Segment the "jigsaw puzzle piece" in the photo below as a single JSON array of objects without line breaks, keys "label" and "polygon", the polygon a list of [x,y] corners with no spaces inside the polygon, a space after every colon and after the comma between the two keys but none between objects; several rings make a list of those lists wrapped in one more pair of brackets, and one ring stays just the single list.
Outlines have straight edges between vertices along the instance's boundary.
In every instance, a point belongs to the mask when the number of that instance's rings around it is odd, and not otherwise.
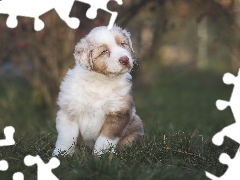
[{"label": "jigsaw puzzle piece", "polygon": [[78,28],[80,24],[80,20],[77,18],[73,17],[69,17],[69,15],[73,6],[74,2],[74,0],[69,0],[71,1],[67,0],[69,1],[63,1],[60,3],[57,1],[54,6],[55,9],[61,19],[66,22],[66,23],[70,28],[74,29]]},{"label": "jigsaw puzzle piece", "polygon": [[239,109],[240,95],[240,71],[239,69],[238,76],[236,77],[232,75],[232,77],[227,79],[229,83],[231,80],[231,84],[233,81],[234,87],[230,100],[231,106],[230,104],[235,120],[235,121],[240,123],[240,113]]},{"label": "jigsaw puzzle piece", "polygon": [[[236,80],[236,77],[230,73],[225,73],[223,77],[223,82],[228,85],[230,84],[234,84]],[[222,100],[217,100],[216,102],[216,106],[219,110],[223,110],[226,109],[227,106],[230,106],[230,102],[229,102]]]},{"label": "jigsaw puzzle piece", "polygon": [[219,180],[220,178],[215,176],[215,175],[212,174],[206,171],[205,170],[205,175],[212,180]]},{"label": "jigsaw puzzle piece", "polygon": [[13,135],[15,131],[15,130],[12,126],[8,126],[4,128],[4,132],[5,138],[6,139],[0,140],[0,147],[3,146],[7,146],[14,145],[15,143],[14,138],[13,140]]},{"label": "jigsaw puzzle piece", "polygon": [[18,24],[17,16],[20,16],[34,18],[34,28],[37,32],[38,31],[42,30],[44,27],[44,22],[38,17],[40,16],[52,9],[55,9],[61,19],[65,21],[69,27],[75,29],[79,26],[80,22],[77,18],[70,18],[69,15],[73,5],[74,1],[75,0],[67,1],[62,1],[60,2],[56,0],[20,0],[22,1],[16,0],[3,0],[1,1],[0,2],[0,14],[8,14],[9,16],[6,21],[6,25],[11,28],[15,28]]},{"label": "jigsaw puzzle piece", "polygon": [[236,122],[240,121],[240,113],[239,109],[240,95],[240,76],[240,71],[239,69],[238,76],[235,76],[230,73],[225,73],[223,77],[223,81],[224,83],[229,85],[230,84],[234,84],[234,86],[231,97],[229,102],[221,100],[218,100],[216,103],[216,105],[219,110],[223,110],[228,106],[230,106]]},{"label": "jigsaw puzzle piece", "polygon": [[222,153],[219,158],[220,163],[225,164],[227,165],[231,163],[231,159],[232,160],[228,154],[224,153]]},{"label": "jigsaw puzzle piece", "polygon": [[8,162],[4,160],[1,160],[0,163],[0,171],[6,171],[8,168]]},{"label": "jigsaw puzzle piece", "polygon": [[217,100],[216,103],[216,107],[220,110],[222,111],[223,110],[227,108],[228,105],[229,107],[230,103],[229,102],[222,100]]},{"label": "jigsaw puzzle piece", "polygon": [[52,157],[49,162],[50,163],[45,164],[42,160],[38,155],[34,157],[34,156],[29,155],[25,157],[24,160],[25,165],[30,166],[37,164],[38,166],[38,180],[44,180],[49,179],[54,180],[58,180],[58,178],[52,173],[52,169],[53,169],[57,168],[60,164],[60,162],[56,157]]},{"label": "jigsaw puzzle piece", "polygon": [[34,25],[34,29],[37,31],[39,31],[43,29],[44,27],[44,22],[37,17],[35,17]]},{"label": "jigsaw puzzle piece", "polygon": [[[206,176],[211,179],[214,180],[219,180],[217,179],[226,180],[230,180],[228,179],[234,180],[238,180],[239,176],[240,174],[239,169],[240,163],[240,150],[239,148],[234,158],[232,160],[227,153],[222,153],[219,157],[219,159],[220,163],[228,165],[228,169],[221,177],[217,177],[206,171],[205,172]],[[236,176],[236,172],[238,172],[239,174],[238,176]],[[233,176],[234,174],[235,176],[235,177]]]},{"label": "jigsaw puzzle piece", "polygon": [[[113,12],[108,9],[107,6],[107,5],[110,0],[97,0],[99,1],[91,0],[77,0],[79,1],[90,5],[91,6],[86,13],[86,16],[91,19],[95,19],[97,15],[97,10],[100,9],[101,9],[111,14],[111,17],[108,25],[108,29],[111,29],[113,26],[118,14],[117,12]],[[114,0],[120,5],[122,4],[122,0]]]},{"label": "jigsaw puzzle piece", "polygon": [[18,24],[17,16],[11,15],[12,16],[9,15],[8,19],[7,17],[6,25],[10,28],[16,28]]},{"label": "jigsaw puzzle piece", "polygon": [[[40,5],[42,4],[38,2],[40,1],[25,0],[21,1],[15,0],[2,0],[4,1],[0,1],[0,14],[7,14],[10,16],[7,18],[6,25],[10,28],[15,28],[18,24],[17,16],[30,17],[35,19],[35,21],[34,26],[35,30],[40,30],[44,27],[44,23],[39,18],[39,16],[50,10],[51,3],[48,2],[48,5],[45,7]],[[24,4],[25,4],[25,6],[21,5]],[[14,3],[14,7],[13,5]]]},{"label": "jigsaw puzzle piece", "polygon": [[7,0],[4,0],[0,1],[0,14],[9,14],[9,17],[7,18],[6,25],[11,28],[15,28],[17,26],[18,22],[16,17],[18,16],[15,13],[14,15],[14,10],[15,6],[12,7],[13,11],[13,13],[11,13],[12,11],[10,7],[11,7],[10,4],[15,2],[11,1],[13,0],[5,1]]},{"label": "jigsaw puzzle piece", "polygon": [[24,176],[21,172],[17,172],[13,174],[13,180],[24,180]]},{"label": "jigsaw puzzle piece", "polygon": [[228,165],[228,169],[225,174],[221,176],[222,179],[227,180],[231,179],[232,180],[239,180],[240,174],[239,168],[240,166],[240,147],[237,151],[237,152],[234,158],[232,160],[226,153],[222,153],[219,158],[219,161],[223,164],[224,164]]},{"label": "jigsaw puzzle piece", "polygon": [[[240,113],[239,109],[240,95],[240,68],[237,77],[229,73],[224,74],[223,78],[223,82],[226,84],[234,84],[234,86],[231,97],[229,102],[221,100],[218,100],[216,103],[217,108],[220,110],[224,110],[228,106],[230,106],[235,119],[236,123],[230,125],[224,128],[219,132],[213,136],[212,141],[214,144],[219,146],[223,144],[224,140],[225,135],[226,136],[230,138],[236,142],[240,144],[240,138],[239,134],[240,124]],[[240,162],[240,148],[239,148],[234,158],[232,160],[226,153],[222,153],[219,158],[220,163],[228,165],[228,169],[225,173],[225,174],[220,177],[217,177],[211,174],[206,171],[205,173],[207,177],[213,180],[221,179],[222,180],[238,180],[240,176],[240,170],[239,172]]]},{"label": "jigsaw puzzle piece", "polygon": [[236,80],[236,78],[233,74],[229,73],[225,73],[223,77],[223,82],[228,85],[233,84],[235,84]]},{"label": "jigsaw puzzle piece", "polygon": [[206,176],[213,180],[221,179],[222,180],[239,180],[240,174],[239,168],[240,166],[240,148],[239,148],[234,158],[232,159],[230,158],[228,154],[224,153],[221,154],[219,158],[219,161],[223,164],[229,165],[228,166],[228,170],[220,177],[219,178],[207,172],[207,171],[205,172]]},{"label": "jigsaw puzzle piece", "polygon": [[240,123],[236,123],[232,124],[224,128],[219,132],[213,136],[212,141],[215,145],[219,146],[223,144],[224,138],[224,136],[226,136],[238,143],[240,144],[240,138],[239,133],[240,127]]}]

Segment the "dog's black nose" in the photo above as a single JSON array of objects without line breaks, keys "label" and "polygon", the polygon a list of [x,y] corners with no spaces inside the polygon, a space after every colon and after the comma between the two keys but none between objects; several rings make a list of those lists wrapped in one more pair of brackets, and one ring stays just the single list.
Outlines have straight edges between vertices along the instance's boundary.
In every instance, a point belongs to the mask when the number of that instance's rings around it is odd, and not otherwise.
[{"label": "dog's black nose", "polygon": [[127,65],[129,62],[129,58],[126,56],[124,56],[120,58],[119,61],[122,65]]}]

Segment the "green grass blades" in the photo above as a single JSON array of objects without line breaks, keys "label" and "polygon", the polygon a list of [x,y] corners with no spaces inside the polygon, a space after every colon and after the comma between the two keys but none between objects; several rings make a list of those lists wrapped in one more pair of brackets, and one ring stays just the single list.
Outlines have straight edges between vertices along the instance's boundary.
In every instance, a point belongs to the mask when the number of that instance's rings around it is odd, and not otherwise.
[{"label": "green grass blades", "polygon": [[[60,166],[52,171],[61,180],[77,180],[88,179],[113,180],[111,179],[124,180],[140,179],[149,180],[162,180],[197,179],[201,180],[206,179],[205,170],[217,176],[222,175],[228,167],[221,164],[218,160],[219,155],[224,151],[233,158],[238,148],[238,144],[227,138],[222,146],[218,147],[212,144],[211,140],[212,136],[226,126],[234,122],[234,119],[230,110],[218,111],[215,105],[216,99],[222,99],[227,100],[231,97],[232,86],[226,86],[222,81],[222,75],[214,74],[207,72],[185,71],[180,72],[169,70],[158,72],[158,78],[153,78],[146,82],[136,76],[133,83],[133,94],[137,112],[143,120],[145,133],[143,147],[133,146],[115,154],[107,153],[99,157],[94,156],[92,151],[88,150],[84,145],[77,149],[77,153],[74,156],[58,157],[61,162]],[[46,164],[51,157],[57,135],[54,121],[55,113],[52,114],[41,105],[41,101],[37,97],[36,90],[32,89],[27,81],[19,77],[0,78],[0,133],[0,138],[4,138],[3,133],[4,126],[10,125],[14,126],[16,131],[15,135],[16,145],[0,148],[0,160],[4,159],[8,161],[10,168],[6,171],[0,171],[0,177],[5,180],[12,179],[12,175],[16,172],[22,172],[26,180],[35,180],[37,176],[37,166],[28,167],[24,165],[23,160],[25,156],[29,154],[34,156],[39,154]]]}]

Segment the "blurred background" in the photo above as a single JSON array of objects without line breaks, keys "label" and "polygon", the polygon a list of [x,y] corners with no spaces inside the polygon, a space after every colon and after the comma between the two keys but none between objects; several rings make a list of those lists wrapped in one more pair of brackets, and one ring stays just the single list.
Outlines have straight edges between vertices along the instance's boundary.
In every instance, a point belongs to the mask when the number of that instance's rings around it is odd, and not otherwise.
[{"label": "blurred background", "polygon": [[[222,83],[222,77],[225,72],[230,72],[236,75],[240,66],[240,33],[240,0],[123,0],[123,5],[119,6],[115,1],[110,1],[107,6],[110,10],[119,12],[116,24],[130,31],[134,49],[133,57],[137,60],[138,65],[134,69],[132,73],[134,77],[133,86],[133,93],[138,113],[143,119],[146,137],[156,136],[156,132],[176,131],[180,129],[184,131],[199,132],[205,136],[210,137],[225,126],[234,122],[230,109],[221,112],[216,109],[215,104],[216,99],[229,99],[233,88]],[[34,22],[33,18],[18,17],[18,27],[12,30],[6,26],[7,15],[0,15],[0,130],[9,125],[13,125],[19,135],[29,132],[52,132],[56,135],[54,120],[56,112],[55,102],[59,92],[59,86],[68,69],[74,66],[73,52],[76,43],[94,27],[108,25],[110,14],[102,10],[98,11],[97,19],[92,20],[87,18],[85,14],[90,6],[76,0],[69,16],[79,18],[81,22],[79,28],[75,30],[71,29],[60,19],[55,10],[50,11],[40,17],[45,23],[45,28],[37,33],[33,28]]]}]

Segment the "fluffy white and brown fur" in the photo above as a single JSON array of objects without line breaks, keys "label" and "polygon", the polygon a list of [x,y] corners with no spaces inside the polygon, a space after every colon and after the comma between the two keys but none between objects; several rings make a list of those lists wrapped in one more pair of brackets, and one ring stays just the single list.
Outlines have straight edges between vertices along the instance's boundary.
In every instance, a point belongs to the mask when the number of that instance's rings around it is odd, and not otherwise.
[{"label": "fluffy white and brown fur", "polygon": [[133,50],[129,32],[118,27],[114,26],[110,31],[105,27],[99,27],[95,28],[76,45],[74,55],[76,62],[74,68],[68,71],[60,87],[60,91],[57,103],[60,109],[57,113],[56,126],[58,132],[58,136],[55,149],[52,155],[57,155],[63,151],[68,154],[72,154],[76,148],[74,146],[79,138],[86,146],[94,149],[94,153],[99,155],[111,147],[120,149],[125,146],[130,145],[144,134],[141,120],[136,113],[131,93],[131,89],[132,85],[130,72],[133,66],[133,60],[131,54]]}]

